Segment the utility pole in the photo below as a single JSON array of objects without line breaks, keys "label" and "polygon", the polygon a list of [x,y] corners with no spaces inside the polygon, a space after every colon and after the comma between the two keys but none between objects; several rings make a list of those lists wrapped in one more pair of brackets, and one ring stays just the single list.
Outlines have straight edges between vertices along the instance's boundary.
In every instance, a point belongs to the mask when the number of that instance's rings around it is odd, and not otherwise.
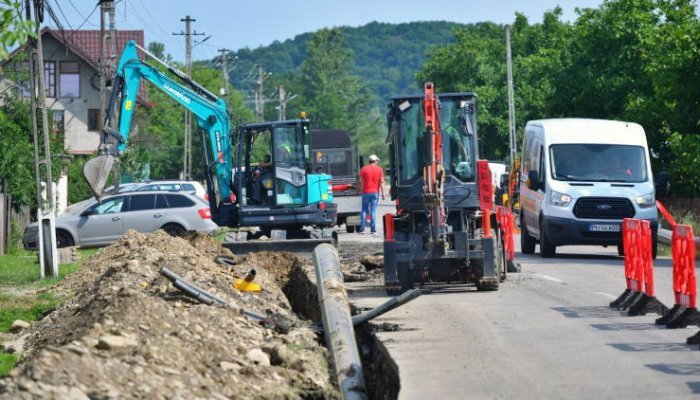
[{"label": "utility pole", "polygon": [[505,29],[506,42],[507,74],[508,96],[509,145],[510,147],[510,165],[514,167],[517,155],[517,145],[515,121],[514,100],[513,80],[512,63],[510,40],[510,27],[506,24]]},{"label": "utility pole", "polygon": [[[32,128],[34,146],[38,227],[38,241],[40,268],[40,274],[41,278],[58,276],[58,259],[55,230],[55,201],[53,184],[49,134],[45,95],[45,82],[43,52],[40,26],[43,19],[43,0],[33,0],[34,19],[36,24],[36,39],[30,39],[27,49],[30,74],[30,88]],[[26,19],[31,21],[31,7],[30,0],[25,0]],[[43,144],[39,138],[38,119],[37,112],[41,113]],[[46,187],[46,192],[42,188],[43,183]]]},{"label": "utility pole", "polygon": [[[100,48],[99,65],[100,87],[100,98],[101,102],[100,119],[101,123],[105,123],[104,119],[106,114],[107,100],[107,89],[112,87],[112,75],[115,69],[116,53],[116,33],[114,24],[115,14],[114,0],[99,0],[101,17],[100,20]],[[109,30],[105,30],[105,16],[107,15],[109,19]],[[105,56],[108,52],[108,57]]]},{"label": "utility pole", "polygon": [[286,119],[286,98],[285,100],[286,95],[285,90],[283,85],[280,85],[278,88],[279,97],[278,120],[282,121]]},{"label": "utility pole", "polygon": [[228,72],[227,59],[228,49],[223,48],[218,50],[221,54],[222,60],[222,72],[223,76],[224,86],[221,91],[221,94],[224,98],[226,104],[227,112],[231,115],[231,111],[229,97],[229,79]]},{"label": "utility pole", "polygon": [[[185,112],[185,128],[183,156],[183,172],[182,170],[183,179],[187,180],[191,179],[192,151],[191,114],[188,109]],[[181,35],[185,36],[186,42],[186,73],[189,77],[191,74],[191,53],[192,51],[191,36],[204,35],[204,33],[192,32],[191,29],[191,22],[197,21],[188,15],[180,20],[185,23],[185,32],[173,33],[173,35]]]},{"label": "utility pole", "polygon": [[262,64],[257,64],[258,72],[258,87],[256,93],[255,101],[256,107],[256,118],[258,122],[264,121],[264,94],[263,90],[264,86],[264,70]]}]

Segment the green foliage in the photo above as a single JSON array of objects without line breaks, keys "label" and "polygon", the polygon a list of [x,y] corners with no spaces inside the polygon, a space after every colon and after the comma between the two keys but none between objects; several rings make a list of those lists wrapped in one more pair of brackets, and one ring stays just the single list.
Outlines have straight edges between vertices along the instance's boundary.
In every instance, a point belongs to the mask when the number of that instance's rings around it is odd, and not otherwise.
[{"label": "green foliage", "polygon": [[30,37],[36,37],[35,30],[36,24],[32,21],[28,21],[24,19],[21,13],[22,6],[20,1],[10,0],[0,0],[0,59],[5,59],[8,55],[8,51],[14,47],[22,44]]},{"label": "green foliage", "polygon": [[667,170],[673,178],[671,192],[678,195],[692,197],[700,193],[700,159],[700,136],[696,134],[694,135],[684,135],[677,132],[672,133],[667,133],[665,142],[667,154],[671,155],[665,164]]},{"label": "green foliage", "polygon": [[355,143],[359,144],[361,152],[374,150],[381,154],[385,154],[380,143],[383,137],[378,110],[371,108],[368,99],[370,95],[368,87],[357,77],[351,73],[353,52],[346,46],[342,31],[338,28],[319,30],[307,43],[307,56],[302,65],[299,81],[302,99],[299,103],[303,104],[312,121],[312,126],[317,129],[348,129]]},{"label": "green foliage", "polygon": [[[640,123],[645,129],[652,152],[660,157],[653,160],[655,171],[668,170],[671,174],[673,191],[677,194],[696,195],[700,193],[700,174],[697,173],[699,144],[696,136],[700,127],[700,34],[700,21],[696,13],[695,0],[608,0],[596,9],[581,9],[575,23],[562,22],[559,7],[545,13],[542,23],[530,24],[524,16],[517,14],[511,30],[516,112],[516,126],[521,129],[527,120],[557,117],[581,117],[626,120]],[[505,59],[504,26],[491,23],[479,23],[456,29],[454,43],[432,49],[424,66],[417,75],[419,83],[432,79],[440,91],[475,91],[479,97],[479,125],[483,157],[497,159],[507,155],[507,95]]]},{"label": "green foliage", "polygon": [[[13,207],[17,209],[23,205],[29,205],[33,212],[36,208],[36,194],[34,150],[31,123],[31,110],[29,102],[11,94],[6,94],[0,101],[3,105],[0,109],[0,181],[7,180],[12,200]],[[76,167],[68,161],[55,156],[62,152],[63,143],[57,137],[52,137],[50,144],[52,159],[52,176],[55,181],[65,166]],[[41,117],[38,118],[40,136],[41,138]]]},{"label": "green foliage", "polygon": [[[414,76],[425,60],[426,50],[432,46],[449,43],[454,40],[452,29],[462,25],[453,22],[432,21],[395,24],[373,22],[361,27],[337,27],[344,38],[347,46],[354,56],[349,73],[361,78],[362,82],[369,88],[368,101],[373,105],[383,109],[391,96],[417,93],[420,87],[416,86]],[[256,64],[261,64],[276,77],[280,77],[280,81],[287,81],[284,77],[289,73],[297,76],[307,56],[307,43],[315,33],[303,33],[283,42],[276,41],[269,45],[253,49],[245,48],[233,53],[231,59],[236,56],[238,60],[230,75],[230,80],[239,90],[246,92],[254,88],[255,82],[253,71]],[[285,87],[294,87],[289,82],[285,82]],[[301,93],[290,88],[289,93]],[[301,100],[294,100],[294,104],[299,104]]]},{"label": "green foliage", "polygon": [[27,103],[7,97],[4,105],[0,111],[0,180],[5,179],[8,183],[14,206],[34,204],[36,191],[34,163],[34,152],[28,118],[31,109]]}]

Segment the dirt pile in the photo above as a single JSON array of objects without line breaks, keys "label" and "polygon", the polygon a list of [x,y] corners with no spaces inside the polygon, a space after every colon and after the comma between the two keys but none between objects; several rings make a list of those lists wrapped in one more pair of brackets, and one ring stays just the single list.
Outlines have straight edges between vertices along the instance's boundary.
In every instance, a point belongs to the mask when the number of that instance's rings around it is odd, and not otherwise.
[{"label": "dirt pile", "polygon": [[[98,253],[79,270],[51,290],[73,294],[70,300],[36,323],[20,338],[26,343],[20,364],[0,384],[0,399],[36,398],[77,399],[145,398],[161,399],[182,398],[242,399],[249,398],[288,399],[307,398],[333,398],[337,395],[329,379],[326,351],[318,342],[308,323],[297,318],[282,290],[292,270],[299,270],[301,262],[292,254],[283,256],[255,255],[245,258],[234,257],[211,238],[196,235],[187,239],[170,237],[162,232],[148,235],[130,232],[119,242]],[[201,304],[184,295],[159,273],[160,267],[166,267],[192,283],[227,301],[228,307]],[[266,315],[278,315],[290,322],[292,327],[286,334],[269,328],[242,314],[243,310]],[[231,286],[235,277],[242,277],[253,267],[257,272],[255,281],[263,287],[262,293],[240,292]],[[214,257],[225,255],[229,263],[214,263]]]}]

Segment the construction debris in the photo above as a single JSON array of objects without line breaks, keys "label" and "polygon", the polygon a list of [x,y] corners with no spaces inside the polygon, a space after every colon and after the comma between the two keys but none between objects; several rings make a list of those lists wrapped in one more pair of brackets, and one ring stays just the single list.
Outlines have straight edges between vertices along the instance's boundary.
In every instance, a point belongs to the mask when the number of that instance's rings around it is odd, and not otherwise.
[{"label": "construction debris", "polygon": [[[156,399],[187,398],[286,399],[339,397],[329,378],[326,350],[320,344],[309,323],[292,312],[290,303],[281,289],[287,285],[291,273],[301,268],[301,261],[292,255],[270,253],[241,258],[235,256],[210,237],[195,235],[188,238],[173,238],[162,232],[146,235],[131,231],[120,241],[96,254],[76,272],[48,290],[71,297],[48,315],[17,334],[9,334],[2,338],[5,343],[21,341],[24,346],[18,346],[20,362],[10,375],[0,380],[0,399],[59,398],[149,398]],[[163,266],[189,282],[226,301],[227,305],[208,305],[192,300],[158,272]],[[252,269],[256,270],[255,281],[265,289],[260,292],[241,292],[233,288],[234,278],[244,276]],[[251,318],[246,313],[281,318],[290,322],[285,332]],[[224,265],[213,262],[219,255],[235,261]]]}]

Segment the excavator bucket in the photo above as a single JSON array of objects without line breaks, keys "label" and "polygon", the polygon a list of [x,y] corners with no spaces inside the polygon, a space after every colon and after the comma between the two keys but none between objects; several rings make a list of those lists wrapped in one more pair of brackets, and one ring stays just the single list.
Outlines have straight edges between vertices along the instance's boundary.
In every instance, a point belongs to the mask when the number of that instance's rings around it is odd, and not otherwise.
[{"label": "excavator bucket", "polygon": [[86,180],[98,201],[99,201],[104,194],[105,185],[112,170],[115,166],[115,157],[111,155],[101,155],[86,162],[83,168],[83,173]]}]

